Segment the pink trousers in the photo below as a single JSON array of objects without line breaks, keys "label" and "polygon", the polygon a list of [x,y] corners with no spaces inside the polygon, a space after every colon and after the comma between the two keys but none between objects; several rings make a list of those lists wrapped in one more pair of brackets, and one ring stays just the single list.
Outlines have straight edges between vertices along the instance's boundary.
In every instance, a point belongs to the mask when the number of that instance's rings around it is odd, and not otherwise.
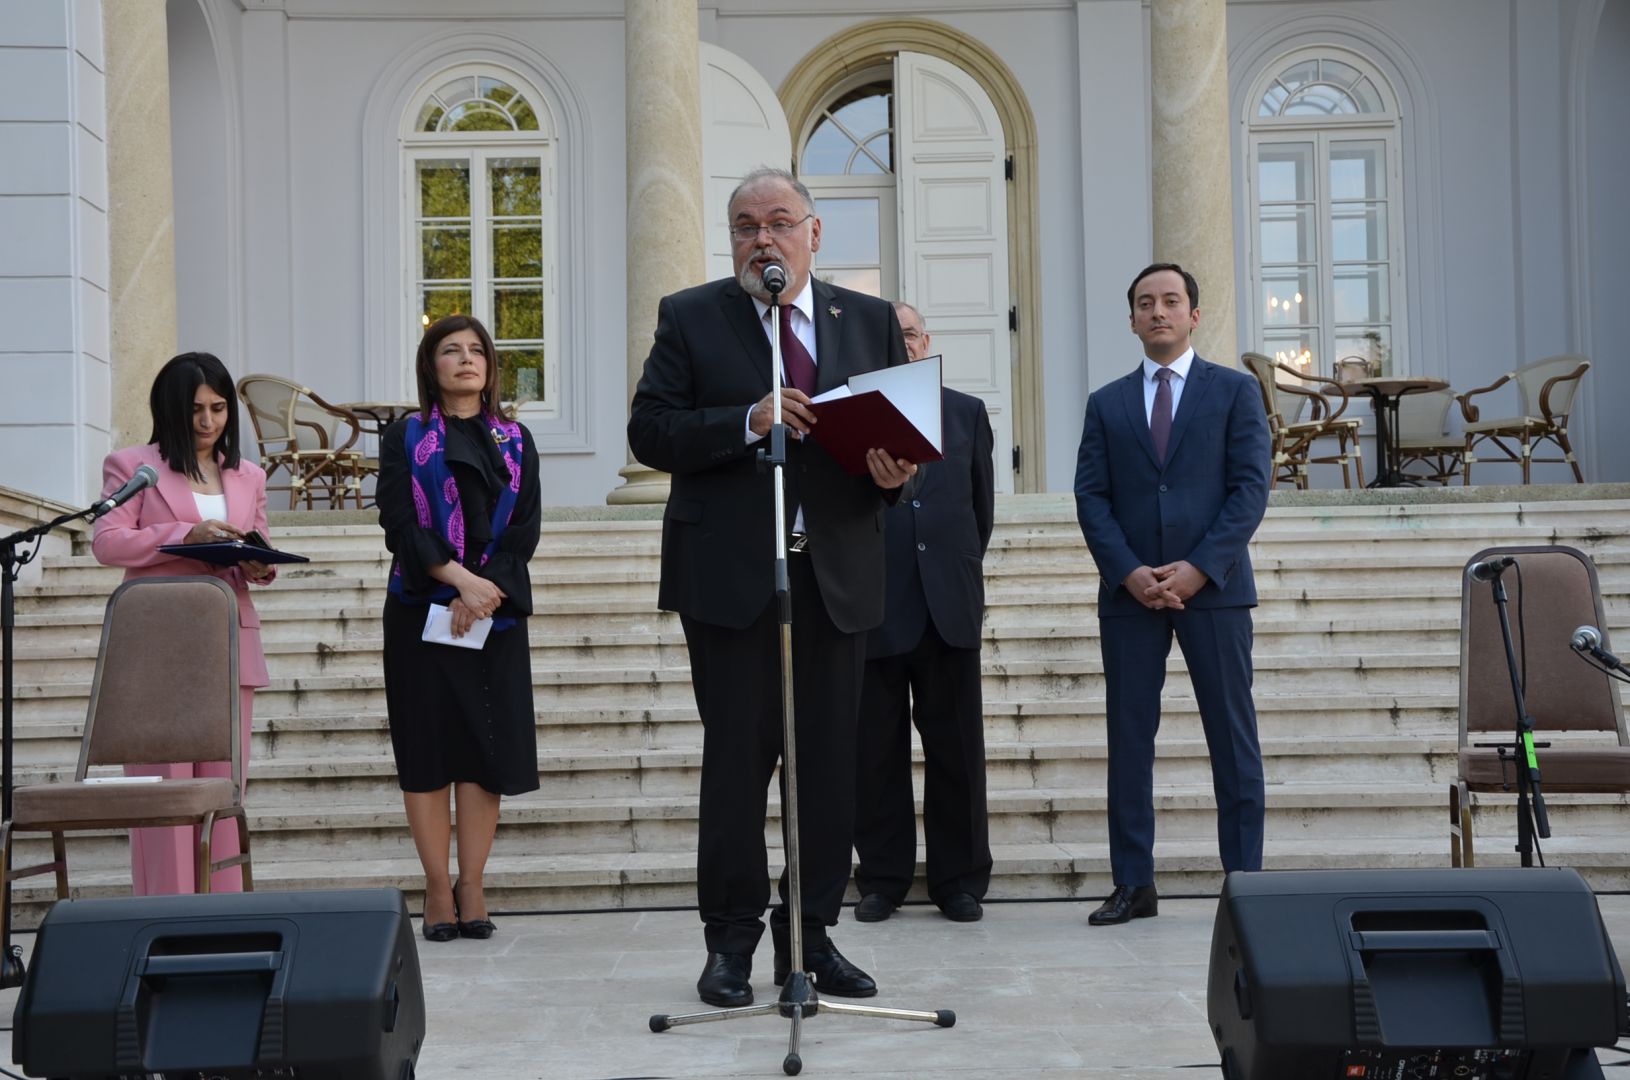
[{"label": "pink trousers", "polygon": [[[133,895],[140,896],[196,893],[197,889],[195,854],[200,826],[130,829]],[[231,777],[230,762],[190,762],[125,766],[126,775],[159,775],[168,778]],[[236,820],[217,820],[212,833],[211,859],[216,861],[241,853]],[[253,687],[240,687],[241,753],[246,785],[251,733]],[[235,866],[211,874],[210,892],[242,892],[241,867]]]}]

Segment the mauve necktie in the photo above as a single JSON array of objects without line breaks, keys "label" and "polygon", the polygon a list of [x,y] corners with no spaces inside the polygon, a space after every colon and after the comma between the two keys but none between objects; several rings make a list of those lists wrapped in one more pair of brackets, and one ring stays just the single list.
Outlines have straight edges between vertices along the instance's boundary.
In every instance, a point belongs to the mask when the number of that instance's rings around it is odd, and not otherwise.
[{"label": "mauve necktie", "polygon": [[1150,421],[1150,431],[1157,458],[1164,465],[1172,424],[1172,403],[1171,380],[1173,373],[1169,368],[1162,367],[1156,372],[1157,384]]},{"label": "mauve necktie", "polygon": [[793,304],[779,304],[780,342],[784,369],[788,383],[812,398],[816,392],[816,369],[815,362],[803,344],[793,331],[791,315]]}]

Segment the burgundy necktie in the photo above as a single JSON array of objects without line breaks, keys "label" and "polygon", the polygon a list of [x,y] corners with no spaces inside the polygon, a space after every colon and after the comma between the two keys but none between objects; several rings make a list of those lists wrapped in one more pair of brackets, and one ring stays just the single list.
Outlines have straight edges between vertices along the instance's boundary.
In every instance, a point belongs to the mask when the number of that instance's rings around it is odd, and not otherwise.
[{"label": "burgundy necktie", "polygon": [[793,331],[791,315],[793,304],[779,304],[780,342],[785,377],[788,383],[812,398],[816,392],[816,365],[806,348]]},{"label": "burgundy necktie", "polygon": [[1158,461],[1164,465],[1172,424],[1172,396],[1171,385],[1172,371],[1168,368],[1162,367],[1156,372],[1157,384],[1150,421],[1150,432]]}]

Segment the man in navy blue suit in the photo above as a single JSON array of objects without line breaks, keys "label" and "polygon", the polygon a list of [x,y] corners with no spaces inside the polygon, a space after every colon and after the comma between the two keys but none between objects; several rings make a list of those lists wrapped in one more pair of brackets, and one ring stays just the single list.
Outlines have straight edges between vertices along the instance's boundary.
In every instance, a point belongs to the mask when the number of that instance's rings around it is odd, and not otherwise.
[{"label": "man in navy blue suit", "polygon": [[1076,476],[1077,518],[1100,574],[1098,605],[1106,683],[1109,824],[1113,893],[1089,918],[1090,925],[1109,925],[1158,914],[1152,851],[1154,837],[1153,762],[1167,655],[1174,634],[1183,653],[1197,700],[1211,760],[1221,860],[1225,871],[1261,868],[1265,791],[1252,693],[1252,618],[1256,595],[1247,545],[1264,515],[1270,483],[1270,437],[1259,392],[1252,377],[1196,357],[1189,340],[1200,319],[1198,283],[1177,264],[1157,263],[1139,273],[1128,291],[1132,332],[1142,341],[1145,357],[1139,368],[1092,393],[1088,400]]},{"label": "man in navy blue suit", "polygon": [[[911,775],[911,728],[914,721],[924,749],[923,814],[928,894],[948,919],[959,922],[979,921],[992,866],[988,835],[980,653],[984,598],[982,560],[992,534],[994,499],[993,433],[983,400],[943,387],[942,427],[944,459],[923,469],[916,491],[885,512],[885,617],[868,635],[857,753],[855,844],[859,859],[854,876],[861,897],[854,918],[871,923],[887,919],[906,897],[914,876],[917,834]],[[911,304],[895,303],[909,360],[929,356],[931,337]]]}]

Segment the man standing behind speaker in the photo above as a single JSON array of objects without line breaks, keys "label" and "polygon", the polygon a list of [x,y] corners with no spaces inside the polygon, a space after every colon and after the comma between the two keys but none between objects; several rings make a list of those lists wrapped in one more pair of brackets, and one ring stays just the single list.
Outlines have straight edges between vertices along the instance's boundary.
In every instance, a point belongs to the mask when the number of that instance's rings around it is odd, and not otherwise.
[{"label": "man standing behind speaker", "polygon": [[1089,918],[1090,925],[1109,925],[1158,914],[1152,853],[1154,837],[1153,764],[1166,662],[1174,633],[1189,669],[1210,755],[1217,806],[1219,847],[1224,871],[1261,869],[1265,790],[1252,694],[1252,619],[1256,596],[1247,545],[1266,511],[1271,445],[1259,390],[1251,377],[1197,358],[1189,339],[1200,318],[1198,283],[1177,264],[1160,263],[1142,270],[1128,290],[1131,330],[1143,344],[1145,358],[1138,368],[1089,396],[1076,476],[1077,517],[1100,574],[1098,606],[1106,684],[1109,840],[1114,891]]},{"label": "man standing behind speaker", "polygon": [[[853,834],[854,751],[866,632],[883,618],[883,508],[917,467],[870,449],[867,476],[850,476],[820,446],[809,399],[859,373],[906,361],[901,330],[887,302],[814,280],[810,268],[820,240],[820,221],[808,190],[785,170],[759,169],[745,177],[727,203],[735,277],[687,289],[661,300],[654,340],[632,403],[627,438],[638,461],[673,474],[664,520],[659,605],[681,615],[704,740],[699,806],[698,897],[709,956],[697,988],[702,1001],[725,1008],[752,1003],[751,966],[769,896],[765,827],[767,788],[782,752],[779,616],[774,596],[772,477],[754,461],[772,415],[770,327],[779,318],[784,376],[781,407],[789,432],[785,476],[795,704],[801,809],[802,963],[821,995],[870,996],[877,992],[872,978],[842,957],[825,933],[836,921],[849,876]],[[784,873],[781,904],[771,915],[776,985],[784,984],[792,964]],[[771,265],[786,278],[778,308],[765,281]]]},{"label": "man standing behind speaker", "polygon": [[[902,499],[885,514],[886,584],[884,624],[869,633],[857,757],[855,845],[860,859],[854,875],[861,898],[854,917],[864,923],[886,920],[904,899],[914,877],[916,825],[911,776],[911,728],[914,721],[925,753],[924,817],[927,890],[945,917],[957,922],[980,920],[992,864],[988,835],[980,662],[980,644],[984,599],[982,559],[992,534],[994,497],[993,434],[982,399],[943,388],[943,461],[926,466],[910,500]],[[895,306],[911,361],[927,357],[932,339],[915,307],[898,301]]]}]

